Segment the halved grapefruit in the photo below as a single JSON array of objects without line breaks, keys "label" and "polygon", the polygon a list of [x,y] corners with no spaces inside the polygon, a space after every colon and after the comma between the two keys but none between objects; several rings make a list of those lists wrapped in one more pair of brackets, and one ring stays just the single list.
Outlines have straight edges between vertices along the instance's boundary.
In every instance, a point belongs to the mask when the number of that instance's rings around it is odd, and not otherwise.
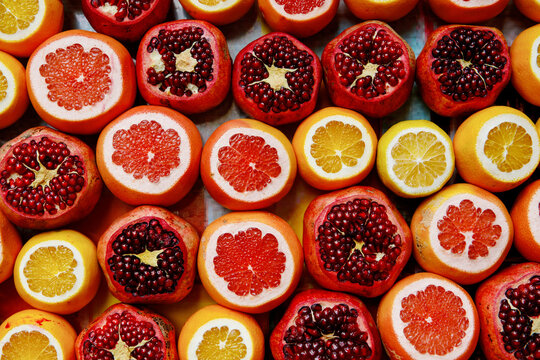
[{"label": "halved grapefruit", "polygon": [[514,203],[510,213],[514,226],[514,244],[516,248],[522,256],[531,261],[540,262],[540,180],[536,180],[525,187],[519,194]]},{"label": "halved grapefruit", "polygon": [[431,10],[440,18],[449,23],[456,23],[463,24],[484,22],[500,14],[508,4],[509,0],[478,0],[474,1],[466,0],[428,0]]}]

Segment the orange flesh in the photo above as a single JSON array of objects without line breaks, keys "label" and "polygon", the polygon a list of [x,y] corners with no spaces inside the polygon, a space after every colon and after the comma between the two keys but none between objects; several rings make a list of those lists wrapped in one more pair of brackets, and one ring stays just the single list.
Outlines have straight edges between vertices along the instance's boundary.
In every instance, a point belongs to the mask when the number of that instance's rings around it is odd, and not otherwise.
[{"label": "orange flesh", "polygon": [[[441,246],[455,254],[462,254],[467,250],[467,256],[473,260],[478,258],[487,256],[489,252],[489,247],[495,246],[501,235],[502,231],[501,226],[493,224],[496,219],[495,213],[491,209],[484,210],[475,207],[472,201],[468,200],[462,200],[457,208],[453,205],[448,207],[446,214],[437,224],[439,232],[438,237]],[[467,242],[471,242],[470,243],[467,249]],[[466,237],[472,237],[472,241]]]},{"label": "orange flesh", "polygon": [[202,360],[241,360],[247,355],[247,348],[241,335],[239,330],[235,329],[230,329],[226,326],[221,326],[220,328],[214,327],[205,332],[202,340],[198,346],[196,351],[197,359]]},{"label": "orange flesh", "polygon": [[51,345],[47,336],[37,331],[22,331],[12,335],[8,343],[5,344],[2,349],[2,360],[57,360],[58,356],[57,352],[53,346]]},{"label": "orange flesh", "polygon": [[228,289],[239,296],[258,295],[265,289],[273,288],[280,285],[281,275],[285,270],[286,255],[278,250],[278,242],[274,235],[270,234],[263,235],[260,229],[250,228],[245,231],[241,231],[234,235],[226,232],[218,237],[216,249],[217,255],[213,260],[215,272],[228,283]]},{"label": "orange flesh", "polygon": [[141,179],[146,176],[150,182],[155,183],[159,182],[160,178],[169,176],[171,171],[179,166],[180,162],[180,146],[181,140],[177,132],[173,129],[164,130],[158,122],[144,120],[139,123],[131,125],[129,129],[122,129],[117,131],[113,136],[113,147],[115,151],[112,155],[112,160],[114,164],[121,166],[126,173],[132,174],[135,179]]},{"label": "orange flesh", "polygon": [[324,5],[325,0],[276,0],[276,3],[284,7],[284,11],[289,14],[293,15],[300,14],[307,14],[311,12]]},{"label": "orange flesh", "polygon": [[504,122],[489,131],[486,142],[484,145],[484,151],[486,155],[497,167],[501,172],[510,172],[521,168],[530,161],[532,154],[532,139],[524,128],[514,123]]},{"label": "orange flesh", "polygon": [[402,299],[401,304],[400,318],[406,324],[404,328],[404,335],[417,351],[423,354],[437,355],[442,356],[452,351],[456,347],[460,345],[462,340],[466,334],[465,332],[469,326],[469,321],[466,317],[466,313],[462,306],[462,302],[460,298],[450,291],[446,291],[443,287],[439,286],[429,285],[423,290]]},{"label": "orange flesh", "polygon": [[200,3],[207,6],[213,6],[217,5],[221,2],[227,1],[225,0],[199,0]]},{"label": "orange flesh", "polygon": [[29,27],[34,20],[39,10],[39,5],[38,0],[0,0],[0,32],[7,34],[14,34],[20,30],[23,30]]},{"label": "orange flesh", "polygon": [[1,101],[6,98],[7,94],[8,85],[7,80],[1,70],[0,72],[0,101]]},{"label": "orange flesh", "polygon": [[42,77],[44,77],[47,84],[49,100],[56,103],[67,110],[80,110],[85,106],[91,106],[103,100],[110,91],[112,82],[110,75],[111,70],[109,57],[97,48],[93,48],[86,52],[80,44],[73,44],[64,49],[60,48],[46,55],[46,63],[40,66],[39,70]]}]

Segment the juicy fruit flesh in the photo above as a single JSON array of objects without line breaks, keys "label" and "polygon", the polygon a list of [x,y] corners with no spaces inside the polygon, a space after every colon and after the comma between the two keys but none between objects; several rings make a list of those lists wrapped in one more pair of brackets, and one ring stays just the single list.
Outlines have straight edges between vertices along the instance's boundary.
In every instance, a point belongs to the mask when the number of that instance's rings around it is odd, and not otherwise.
[{"label": "juicy fruit flesh", "polygon": [[214,60],[213,49],[202,28],[190,26],[176,30],[169,30],[161,29],[156,37],[152,38],[147,48],[147,52],[152,60],[152,64],[147,70],[147,82],[168,95],[183,96],[189,97],[197,93],[205,92],[208,86],[214,79]]},{"label": "juicy fruit flesh", "polygon": [[101,7],[106,11],[110,11],[114,13],[114,16],[117,21],[120,22],[124,21],[127,17],[130,21],[140,16],[144,12],[150,9],[153,0],[91,0],[91,5],[95,8]]},{"label": "juicy fruit flesh", "polygon": [[333,206],[326,216],[326,220],[318,227],[317,238],[320,259],[324,262],[325,270],[337,273],[337,279],[342,282],[346,281],[365,286],[371,286],[376,282],[388,279],[392,268],[401,253],[401,237],[397,232],[397,228],[388,218],[386,207],[370,199],[357,199]]},{"label": "juicy fruit flesh", "polygon": [[39,4],[38,0],[0,0],[0,32],[7,34],[14,34],[19,31],[27,29],[35,19],[35,17],[39,11]]},{"label": "juicy fruit flesh", "polygon": [[356,31],[342,41],[338,46],[339,51],[335,55],[335,70],[339,75],[339,81],[354,94],[363,98],[370,99],[387,94],[389,89],[398,85],[400,81],[406,77],[407,73],[403,59],[403,44],[399,43],[385,29],[378,29],[373,26],[367,26]]},{"label": "juicy fruit flesh", "polygon": [[128,311],[121,313],[115,313],[108,316],[105,322],[94,327],[88,331],[87,336],[83,343],[82,359],[87,360],[125,360],[136,359],[159,360],[164,359],[165,353],[165,346],[164,342],[161,338],[160,334],[156,334],[153,324],[145,319],[139,319]]},{"label": "juicy fruit flesh", "polygon": [[451,352],[460,345],[469,326],[469,322],[461,299],[451,291],[447,291],[441,286],[429,285],[424,289],[402,299],[401,304],[400,318],[406,324],[403,330],[405,336],[419,353],[442,356]]},{"label": "juicy fruit flesh", "polygon": [[362,133],[360,129],[352,125],[343,123],[338,121],[330,121],[324,126],[318,127],[312,139],[313,143],[310,148],[310,154],[315,160],[316,164],[322,168],[326,173],[337,173],[341,170],[343,166],[352,167],[356,166],[359,160],[364,154],[366,144],[362,139]]},{"label": "juicy fruit flesh", "polygon": [[283,6],[285,12],[292,15],[301,14],[308,14],[318,8],[322,7],[326,0],[276,0],[276,4]]},{"label": "juicy fruit flesh", "polygon": [[165,177],[169,176],[171,171],[180,165],[180,144],[181,140],[177,132],[173,129],[164,130],[158,122],[144,120],[137,124],[132,124],[129,129],[120,129],[114,133],[112,143],[114,150],[112,156],[112,160],[115,165],[121,166],[126,173],[132,174],[135,179],[141,179],[146,176],[151,183],[158,183],[161,177]]},{"label": "juicy fruit flesh", "polygon": [[179,244],[181,240],[175,232],[164,229],[159,219],[153,219],[132,224],[123,229],[111,244],[113,253],[108,259],[108,265],[116,281],[128,292],[136,296],[140,296],[169,293],[173,292],[184,272],[184,257]]},{"label": "juicy fruit flesh", "polygon": [[0,102],[6,98],[7,96],[8,84],[7,79],[0,69]]},{"label": "juicy fruit flesh", "polygon": [[492,90],[494,85],[502,81],[504,70],[509,60],[503,55],[504,46],[494,33],[488,30],[473,30],[464,27],[454,29],[449,35],[445,35],[437,42],[437,46],[432,51],[433,60],[431,64],[431,68],[438,80],[442,93],[451,97],[455,101],[466,101],[475,97],[486,97],[488,92]]},{"label": "juicy fruit flesh", "polygon": [[537,49],[536,63],[539,68],[540,66],[540,44]]},{"label": "juicy fruit flesh", "polygon": [[260,110],[267,113],[278,113],[298,110],[302,104],[311,99],[314,86],[314,69],[313,65],[314,59],[307,51],[299,49],[287,37],[275,35],[254,46],[253,50],[245,53],[241,60],[240,79],[239,84],[248,98],[255,102]]},{"label": "juicy fruit flesh", "polygon": [[238,133],[231,136],[229,140],[229,146],[221,147],[218,152],[218,171],[223,178],[238,192],[261,191],[269,185],[273,179],[279,176],[281,172],[277,150],[266,142],[261,136],[251,136]]},{"label": "juicy fruit flesh", "polygon": [[308,306],[304,306],[299,309],[293,324],[285,331],[283,353],[285,359],[318,359],[322,360],[341,359],[368,359],[372,353],[371,347],[367,344],[368,334],[360,329],[358,325],[358,311],[345,304],[337,304],[331,307],[324,307],[318,303]]},{"label": "juicy fruit flesh", "polygon": [[488,256],[490,247],[494,247],[501,236],[502,230],[500,225],[494,224],[496,217],[495,213],[490,209],[483,209],[475,207],[474,203],[470,200],[465,199],[460,202],[459,207],[454,205],[449,206],[444,217],[437,222],[437,227],[439,231],[438,238],[441,246],[454,254],[467,254],[468,258],[474,260],[479,258]]},{"label": "juicy fruit flesh", "polygon": [[59,48],[54,52],[48,53],[45,58],[46,62],[40,66],[39,71],[47,84],[48,94],[48,99],[66,110],[80,110],[84,107],[94,105],[104,100],[106,95],[111,91],[112,80],[110,76],[111,70],[109,57],[98,48],[92,48],[85,52],[83,46],[77,43],[64,48]]},{"label": "juicy fruit flesh", "polygon": [[257,228],[249,228],[245,231],[240,231],[236,234],[226,233],[220,235],[217,240],[216,249],[217,256],[213,259],[215,273],[228,283],[228,290],[239,296],[258,296],[266,289],[278,287],[281,282],[281,276],[285,269],[286,255],[278,249],[279,243],[275,236],[269,233],[263,235],[262,231]]},{"label": "juicy fruit flesh", "polygon": [[244,359],[247,353],[247,348],[239,330],[235,329],[230,329],[226,326],[218,327],[214,327],[208,330],[203,334],[202,339],[196,350],[197,359],[202,360],[237,360]]},{"label": "juicy fruit flesh", "polygon": [[51,345],[47,336],[37,331],[21,331],[11,335],[9,342],[6,343],[1,350],[1,356],[2,360],[58,360],[58,354],[55,348]]},{"label": "juicy fruit flesh", "polygon": [[504,122],[489,131],[484,147],[484,154],[496,165],[498,170],[507,173],[520,169],[530,161],[532,155],[533,149],[532,139],[524,128],[515,123]]},{"label": "juicy fruit flesh", "polygon": [[20,143],[14,147],[0,174],[0,184],[3,196],[7,204],[22,213],[34,216],[54,215],[66,209],[74,204],[78,194],[86,184],[84,177],[85,172],[83,163],[78,155],[72,155],[70,150],[65,143],[53,141],[43,136],[39,142],[34,139]]}]

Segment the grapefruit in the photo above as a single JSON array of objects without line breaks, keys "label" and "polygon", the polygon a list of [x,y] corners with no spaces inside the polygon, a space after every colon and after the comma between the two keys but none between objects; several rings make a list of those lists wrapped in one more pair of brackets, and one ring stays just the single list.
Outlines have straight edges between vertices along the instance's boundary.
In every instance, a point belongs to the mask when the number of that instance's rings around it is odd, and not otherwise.
[{"label": "grapefruit", "polygon": [[509,0],[481,0],[477,1],[461,0],[428,0],[431,10],[441,19],[449,23],[456,23],[463,24],[484,22],[500,14],[508,4]]}]

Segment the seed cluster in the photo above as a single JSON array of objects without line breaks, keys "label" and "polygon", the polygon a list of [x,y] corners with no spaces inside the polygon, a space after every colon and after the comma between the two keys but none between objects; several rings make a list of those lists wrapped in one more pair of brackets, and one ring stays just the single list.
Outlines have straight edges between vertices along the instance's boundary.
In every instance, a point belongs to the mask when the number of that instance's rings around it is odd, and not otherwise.
[{"label": "seed cluster", "polygon": [[117,10],[114,16],[117,21],[120,22],[124,21],[126,17],[131,21],[139,16],[145,11],[149,10],[153,1],[151,0],[91,0],[91,5],[96,8],[109,4],[111,6],[116,6]]}]

